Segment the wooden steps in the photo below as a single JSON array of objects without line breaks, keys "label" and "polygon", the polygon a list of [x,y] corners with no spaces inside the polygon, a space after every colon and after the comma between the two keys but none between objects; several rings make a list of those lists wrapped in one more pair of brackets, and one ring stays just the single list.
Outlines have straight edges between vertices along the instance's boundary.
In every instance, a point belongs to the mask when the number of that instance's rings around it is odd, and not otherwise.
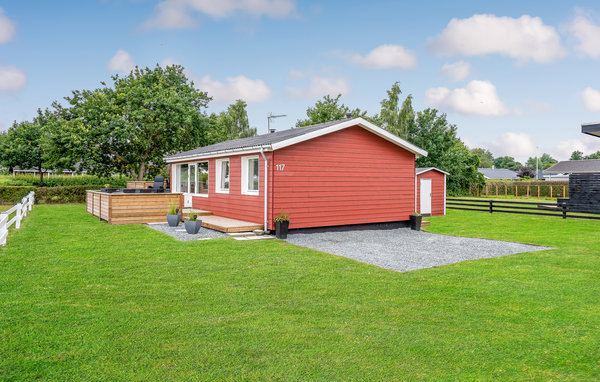
[{"label": "wooden steps", "polygon": [[195,214],[199,216],[207,216],[212,215],[214,214],[210,211],[196,209],[190,208],[183,208],[182,213],[184,217],[191,213],[191,214]]},{"label": "wooden steps", "polygon": [[201,217],[203,227],[216,230],[227,233],[240,232],[247,232],[255,230],[263,230],[263,224],[254,223],[235,219],[212,215],[205,215]]}]

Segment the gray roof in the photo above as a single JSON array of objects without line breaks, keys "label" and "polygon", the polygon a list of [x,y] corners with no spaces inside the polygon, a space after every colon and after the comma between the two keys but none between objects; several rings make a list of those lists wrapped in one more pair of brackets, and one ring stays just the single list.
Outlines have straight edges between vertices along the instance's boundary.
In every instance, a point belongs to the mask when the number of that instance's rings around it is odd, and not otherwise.
[{"label": "gray roof", "polygon": [[575,160],[561,161],[550,167],[543,172],[547,174],[588,173],[600,173],[600,159],[595,159],[591,160]]},{"label": "gray roof", "polygon": [[337,120],[314,125],[289,129],[246,138],[234,139],[187,151],[179,152],[173,155],[166,157],[166,159],[170,159],[195,155],[206,154],[217,152],[240,149],[270,145],[316,131],[354,118],[347,118],[345,119]]},{"label": "gray roof", "polygon": [[517,179],[517,172],[512,170],[506,169],[479,168],[478,167],[478,171],[483,174],[484,177],[488,179]]}]

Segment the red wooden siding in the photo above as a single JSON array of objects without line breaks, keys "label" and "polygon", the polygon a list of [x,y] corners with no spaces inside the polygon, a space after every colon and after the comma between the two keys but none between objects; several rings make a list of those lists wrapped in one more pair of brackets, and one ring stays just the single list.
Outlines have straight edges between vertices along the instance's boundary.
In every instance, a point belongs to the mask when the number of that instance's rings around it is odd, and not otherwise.
[{"label": "red wooden siding", "polygon": [[[272,214],[276,215],[282,210],[290,215],[290,228],[300,228],[408,220],[415,207],[414,191],[415,155],[378,136],[369,132],[358,126],[355,126],[274,151],[272,166],[274,173]],[[277,170],[276,165],[285,165],[283,171]]]},{"label": "red wooden siding", "polygon": [[420,183],[421,179],[431,179],[432,187],[431,216],[440,216],[445,214],[444,208],[444,204],[445,200],[444,195],[445,188],[444,181],[445,175],[437,170],[430,170],[417,175],[417,211],[421,212],[420,211]]},{"label": "red wooden siding", "polygon": [[[243,195],[241,187],[241,158],[245,156],[254,156],[258,154],[244,154],[208,159],[209,165],[209,188],[208,197],[198,196],[193,196],[192,201],[192,207],[198,209],[212,211],[214,215],[243,220],[256,223],[263,223],[264,219],[264,159],[259,155],[259,195]],[[230,188],[228,194],[215,192],[216,178],[216,159],[229,159],[230,163]],[[270,162],[273,153],[264,153]],[[269,215],[269,222],[273,217]],[[205,162],[208,160],[201,160]]]}]

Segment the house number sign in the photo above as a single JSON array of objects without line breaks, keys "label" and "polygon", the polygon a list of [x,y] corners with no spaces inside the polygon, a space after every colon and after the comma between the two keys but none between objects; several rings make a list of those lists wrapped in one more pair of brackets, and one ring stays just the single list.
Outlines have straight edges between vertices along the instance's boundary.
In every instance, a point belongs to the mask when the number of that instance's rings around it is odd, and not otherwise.
[{"label": "house number sign", "polygon": [[276,164],[275,166],[277,171],[284,171],[285,165],[286,164]]}]

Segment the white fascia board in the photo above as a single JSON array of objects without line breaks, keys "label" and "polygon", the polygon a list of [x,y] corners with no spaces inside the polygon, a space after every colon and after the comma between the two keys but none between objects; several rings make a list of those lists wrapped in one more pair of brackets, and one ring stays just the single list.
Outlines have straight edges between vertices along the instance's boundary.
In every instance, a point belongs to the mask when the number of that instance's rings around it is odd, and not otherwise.
[{"label": "white fascia board", "polygon": [[437,168],[433,167],[430,167],[416,173],[416,175],[419,175],[428,171],[435,170],[442,173],[446,175],[450,175],[449,173]]},{"label": "white fascia board", "polygon": [[225,150],[206,153],[175,157],[173,158],[164,158],[165,162],[170,163],[174,163],[194,161],[199,160],[213,158],[223,157],[232,155],[236,155],[255,154],[260,153],[261,148],[266,152],[272,151],[271,146],[255,146],[253,147],[249,147],[238,149]]},{"label": "white fascia board", "polygon": [[290,146],[295,144],[328,134],[353,126],[357,125],[413,153],[418,156],[427,156],[427,152],[424,150],[404,140],[368,121],[359,117],[346,121],[296,137],[276,143],[271,145],[272,149],[275,150]]}]

